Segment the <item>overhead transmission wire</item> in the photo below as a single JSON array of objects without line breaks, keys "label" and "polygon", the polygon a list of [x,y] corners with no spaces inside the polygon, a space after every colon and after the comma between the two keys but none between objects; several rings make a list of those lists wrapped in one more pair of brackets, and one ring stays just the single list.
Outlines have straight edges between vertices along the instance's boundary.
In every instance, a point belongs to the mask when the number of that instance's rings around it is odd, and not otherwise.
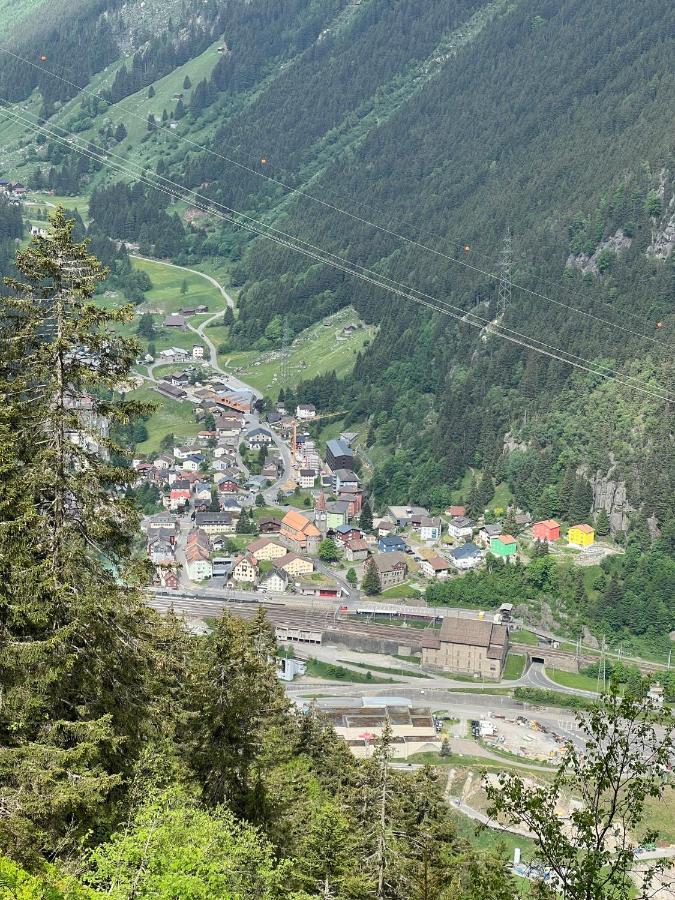
[{"label": "overhead transmission wire", "polygon": [[[171,133],[174,138],[279,186],[290,193],[298,195],[327,207],[343,215],[350,215],[371,227],[384,231],[405,241],[414,242],[409,239],[378,224],[357,216],[299,188],[292,187],[279,179],[267,174],[259,169],[236,160],[182,135]],[[56,79],[73,87],[79,92],[95,98],[111,107],[117,106],[115,102],[68,79],[63,77],[0,45],[0,51],[36,69],[43,74]],[[494,257],[467,244],[465,239],[443,237],[419,226],[399,219],[400,223],[410,228],[414,228],[438,240],[452,243],[466,251],[493,262]],[[533,273],[533,278],[585,299],[584,295],[550,279],[546,279]],[[116,113],[119,122],[126,114],[146,124],[146,120],[132,109],[125,108]],[[622,311],[622,315],[626,315],[646,324],[644,317],[634,314],[629,311]],[[441,252],[415,241],[419,247],[433,253]],[[583,315],[587,312],[571,305],[560,304]],[[521,290],[528,291],[524,286],[513,284]],[[341,199],[333,190],[328,189],[329,193]],[[492,277],[498,279],[499,275],[488,273]],[[56,66],[63,71],[67,71],[64,66]],[[357,200],[352,199],[347,202],[354,204]],[[447,257],[460,264],[460,260]],[[621,328],[616,323],[606,323]],[[640,335],[649,339],[649,335]],[[652,338],[657,343],[664,343],[657,340]],[[122,98],[121,102],[128,98]]]},{"label": "overhead transmission wire", "polygon": [[[486,319],[383,275],[258,221],[252,217],[203,196],[162,176],[153,176],[161,181],[179,188],[184,194],[162,187],[142,173],[134,172],[126,159],[109,151],[103,151],[91,142],[94,152],[73,145],[45,126],[34,123],[11,110],[8,115],[32,130],[46,134],[64,146],[139,181],[168,196],[186,201],[185,194],[200,201],[189,200],[195,207],[269,239],[281,245],[403,297],[479,329],[488,331],[509,341],[606,379],[613,380],[637,391],[668,402],[675,402],[673,398],[646,388],[643,381],[633,376],[625,375],[580,356]],[[110,155],[122,160],[124,165],[109,162]],[[211,204],[227,212],[222,212],[204,204]]]},{"label": "overhead transmission wire", "polygon": [[[511,329],[501,326],[511,335],[496,330],[494,324],[472,313],[428,295],[393,280],[314,246],[306,242],[259,222],[251,217],[204,197],[177,184],[182,190],[209,203],[226,209],[230,214],[223,214],[208,207],[192,202],[198,208],[215,214],[239,227],[243,227],[298,252],[304,253],[312,258],[370,282],[381,288],[398,294],[461,321],[503,337],[510,341],[568,364],[606,378],[613,378],[626,386],[671,402],[671,398],[628,383],[632,381],[643,383],[633,376],[627,376],[565,350],[555,347]],[[131,178],[135,177],[152,188],[173,198],[187,199],[174,190],[166,190],[142,175],[131,171],[126,160],[120,157],[127,167],[117,164],[108,164],[108,168],[114,168]],[[34,130],[49,134],[58,142],[73,149],[71,145],[45,127],[37,125],[12,112],[16,119]],[[99,148],[92,144],[96,150],[95,154],[82,148],[76,151],[106,166],[106,160],[101,156]],[[242,222],[234,216],[246,218],[250,222]],[[586,365],[573,362],[574,359],[583,361]],[[533,346],[529,341],[535,341],[540,347]],[[162,178],[164,182],[176,184],[168,179]],[[297,245],[304,243],[309,250]],[[403,287],[404,291],[399,290],[396,286]],[[547,352],[546,347],[555,352]],[[458,313],[450,312],[454,308]],[[478,319],[479,323],[471,320]],[[413,289],[417,296],[412,293]]]},{"label": "overhead transmission wire", "polygon": [[[486,271],[463,260],[446,253],[365,218],[300,189],[292,187],[279,179],[194,141],[183,135],[173,135],[179,140],[197,149],[210,154],[236,167],[276,184],[292,194],[303,197],[345,216],[440,257],[478,273],[498,283],[500,274]],[[587,311],[512,282],[512,286],[525,293],[567,309],[588,318],[649,341],[658,346],[667,347],[667,343],[644,333],[638,332]],[[65,83],[88,96],[94,97],[110,106],[115,106],[113,102],[95,92],[79,86],[74,82],[52,72],[0,45],[0,51],[36,69],[43,74]],[[147,120],[129,108],[121,111],[121,115],[127,114],[145,124]],[[456,242],[458,246],[468,247],[467,243]],[[641,317],[633,316],[640,321],[645,322]],[[488,259],[487,254],[479,254]]]},{"label": "overhead transmission wire", "polygon": [[[454,317],[480,328],[486,327],[494,330],[494,323],[482,317],[475,313],[453,305],[446,301],[442,301],[416,289],[410,287],[372,270],[351,261],[346,261],[337,255],[309,243],[258,221],[252,217],[217,202],[196,192],[192,191],[164,176],[155,175],[154,177],[208,203],[225,210],[228,215],[220,217],[225,218],[240,227],[245,227],[243,223],[232,217],[236,215],[247,219],[258,226],[258,229],[267,229],[262,231],[251,228],[257,234],[270,237],[269,232],[274,232],[286,239],[304,245],[314,251],[331,257],[341,263],[347,263],[353,267],[371,275],[375,275],[380,286],[386,286],[385,282],[401,287],[409,291],[413,291],[433,302],[443,304],[448,309],[454,310],[459,314]],[[154,189],[158,190],[174,198],[186,199],[174,190],[162,190],[156,182],[150,180],[145,176],[141,167],[110,151],[104,151],[92,142],[81,139],[95,148],[93,152],[83,148],[78,152],[103,164],[108,155],[121,159],[124,165],[116,164],[115,168],[132,178],[137,178]],[[506,326],[500,325],[504,330],[525,340],[531,340],[548,348],[584,362],[589,362],[585,358],[545,343],[539,339],[531,337]],[[46,133],[63,145],[73,149],[72,145],[68,143],[60,136],[49,130],[46,125],[41,125],[28,121],[17,113],[12,113],[29,127]],[[631,376],[625,376],[599,363],[595,363],[596,369],[603,369],[608,372],[619,377],[640,382],[642,380]],[[323,257],[314,257],[325,263],[332,263]],[[202,211],[214,212],[211,208],[201,206]],[[471,321],[466,317],[471,317],[478,320],[480,325]],[[54,126],[67,134],[72,135],[60,126]],[[134,171],[130,169],[131,164],[141,171]],[[285,244],[293,249],[301,249],[293,245]],[[506,336],[503,332],[494,332],[501,335]],[[527,344],[530,349],[536,349]]]},{"label": "overhead transmission wire", "polygon": [[[319,253],[327,255],[343,263],[345,262],[342,258],[328,251],[316,247],[301,239],[276,229],[238,211],[217,202],[194,191],[190,191],[182,185],[164,176],[152,175],[157,179],[196,197],[225,211],[229,214],[226,218],[242,228],[244,224],[232,218],[234,215],[243,217],[256,224],[260,228],[267,230],[262,231],[253,229],[257,234],[269,236],[269,230],[287,239],[304,245]],[[477,327],[491,327],[494,332],[494,326],[492,322],[474,313],[440,300],[394,280],[350,261],[346,261],[352,266],[364,272],[374,274],[379,280],[380,287],[387,282],[425,296],[430,301],[445,305],[446,308],[454,310],[460,315],[456,317]],[[150,181],[144,174],[142,168],[131,163],[123,157],[110,151],[104,151],[92,142],[85,139],[80,139],[94,148],[93,152],[83,148],[77,151],[103,164],[108,156],[113,156],[121,160],[124,165],[117,164],[115,167],[131,178],[137,178],[155,189],[161,190],[155,181]],[[534,341],[541,346],[581,361],[590,362],[584,358],[535,338],[531,337],[504,325],[499,326],[504,330],[496,333],[506,336],[503,332],[508,332],[524,340]],[[62,136],[55,134],[45,125],[39,125],[23,118],[17,113],[13,112],[14,117],[23,122],[26,126],[46,133],[66,147],[74,149],[70,143],[65,142]],[[624,376],[613,369],[595,362],[595,367],[606,371],[616,376],[641,383],[641,379],[630,376]],[[181,196],[174,190],[162,192],[174,197]],[[70,132],[58,125],[52,125],[55,127],[72,137]],[[139,171],[130,170],[130,165],[135,165]],[[477,319],[480,326],[466,317]],[[208,207],[199,207],[206,211],[214,212]],[[527,344],[530,349],[534,349],[531,345]],[[320,261],[327,262],[322,257]]]}]

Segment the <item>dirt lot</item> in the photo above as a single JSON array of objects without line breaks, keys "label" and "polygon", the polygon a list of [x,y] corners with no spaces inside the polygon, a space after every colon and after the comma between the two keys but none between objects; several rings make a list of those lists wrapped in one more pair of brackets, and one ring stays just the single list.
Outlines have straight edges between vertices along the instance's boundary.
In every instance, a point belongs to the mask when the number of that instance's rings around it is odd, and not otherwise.
[{"label": "dirt lot", "polygon": [[558,760],[564,747],[564,740],[562,736],[549,730],[535,720],[518,717],[514,719],[501,719],[495,718],[488,720],[496,732],[494,736],[482,734],[482,740],[486,746],[535,762],[547,762],[555,764]]}]

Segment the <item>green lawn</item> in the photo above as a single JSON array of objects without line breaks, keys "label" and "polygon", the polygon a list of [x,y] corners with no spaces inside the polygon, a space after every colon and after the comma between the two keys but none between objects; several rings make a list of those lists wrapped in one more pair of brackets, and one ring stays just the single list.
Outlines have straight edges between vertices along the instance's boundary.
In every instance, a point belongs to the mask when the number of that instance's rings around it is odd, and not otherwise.
[{"label": "green lawn", "polygon": [[265,517],[272,517],[281,520],[285,516],[285,512],[283,509],[276,507],[253,507],[253,518],[257,521]]},{"label": "green lawn", "polygon": [[597,678],[579,673],[568,672],[563,670],[547,667],[545,671],[547,676],[557,684],[566,687],[594,692],[597,690]]},{"label": "green lawn", "polygon": [[148,440],[138,445],[137,449],[140,454],[152,453],[158,450],[162,438],[169,433],[173,433],[178,437],[183,438],[195,435],[203,426],[194,419],[194,408],[191,403],[176,401],[165,397],[149,386],[145,385],[143,387],[130,393],[128,397],[144,402],[152,403],[156,407],[146,425],[148,432]]},{"label": "green lawn", "polygon": [[513,500],[513,496],[511,490],[506,482],[502,482],[496,486],[495,494],[488,506],[489,508],[499,512],[499,515],[502,515]]},{"label": "green lawn", "polygon": [[[335,370],[338,376],[346,375],[353,368],[357,354],[368,340],[372,340],[374,329],[361,323],[357,315],[350,307],[323,321],[330,324],[317,323],[301,333],[292,344],[289,361],[289,384],[294,387],[302,380],[310,379],[320,374]],[[279,351],[259,352],[255,351],[219,353],[219,364],[268,395],[276,398],[281,385],[279,379],[281,360]],[[216,345],[225,338],[225,330],[221,328],[207,330]],[[362,326],[350,336],[343,335],[344,325],[352,322]]]},{"label": "green lawn", "polygon": [[526,657],[519,654],[509,653],[507,659],[505,668],[503,674],[503,679],[507,679],[514,680],[522,677],[525,667]]},{"label": "green lawn", "polygon": [[509,638],[512,643],[526,644],[532,646],[537,646],[539,642],[535,634],[526,630],[510,631]]},{"label": "green lawn", "polygon": [[349,660],[338,660],[339,663],[344,663],[358,668],[385,674],[400,676],[408,676],[418,678],[430,678],[428,674],[405,669],[375,665],[371,665],[364,663],[356,662]]},{"label": "green lawn", "polygon": [[376,683],[387,684],[393,683],[393,679],[389,678],[385,679],[374,676],[369,676],[369,672],[362,673],[347,669],[345,667],[328,663],[310,658],[307,662],[307,667],[306,674],[315,677],[333,680],[339,680],[351,683],[370,684]]},{"label": "green lawn", "polygon": [[416,589],[406,584],[402,584],[400,585],[396,585],[383,591],[379,596],[383,599],[394,599],[417,598],[421,596],[420,592]]},{"label": "green lawn", "polygon": [[[61,206],[67,209],[76,209],[80,214],[85,222],[87,221],[89,198],[83,195],[73,196],[68,196],[52,195],[42,192],[30,192],[30,199],[41,204],[46,211],[52,211],[52,207]],[[36,208],[28,205],[28,210]]]}]

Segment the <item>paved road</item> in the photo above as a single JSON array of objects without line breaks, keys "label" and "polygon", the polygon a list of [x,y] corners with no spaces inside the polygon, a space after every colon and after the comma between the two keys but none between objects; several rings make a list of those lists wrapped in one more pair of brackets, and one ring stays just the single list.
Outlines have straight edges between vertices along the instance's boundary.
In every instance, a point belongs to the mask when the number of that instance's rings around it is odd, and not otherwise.
[{"label": "paved road", "polygon": [[596,692],[562,686],[551,679],[547,676],[544,664],[538,663],[532,663],[526,675],[528,676],[528,685],[542,689],[548,690],[552,690],[578,696],[592,698],[597,696]]},{"label": "paved road", "polygon": [[[188,328],[200,337],[207,346],[209,353],[209,363],[214,370],[228,379],[228,383],[236,390],[249,391],[257,398],[262,398],[261,392],[222,369],[218,364],[216,347],[211,340],[205,333],[205,328],[215,320],[223,315],[222,311],[218,311],[195,328],[188,321]],[[160,260],[149,258],[136,254],[129,254],[132,258],[161,264],[200,276],[213,285],[221,294],[230,308],[234,308],[234,301],[221,284],[213,277],[198,270]],[[153,374],[149,368],[150,380],[155,380]]]}]

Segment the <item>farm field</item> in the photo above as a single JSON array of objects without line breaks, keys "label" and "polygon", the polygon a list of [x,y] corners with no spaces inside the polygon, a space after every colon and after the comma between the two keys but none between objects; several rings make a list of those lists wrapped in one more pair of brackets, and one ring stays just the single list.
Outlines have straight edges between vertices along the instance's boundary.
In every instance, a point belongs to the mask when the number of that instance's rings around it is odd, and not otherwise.
[{"label": "farm field", "polygon": [[[334,370],[338,376],[347,374],[353,367],[358,353],[374,335],[374,329],[363,324],[351,308],[347,308],[304,331],[295,339],[291,348],[289,362],[289,384],[294,387],[302,380],[310,379],[320,374]],[[273,397],[277,397],[281,384],[279,380],[281,361],[281,351],[260,351],[219,353],[219,362],[222,367],[228,369],[256,388]],[[221,327],[206,330],[216,345],[224,339],[226,330]],[[351,322],[360,326],[354,333],[348,336],[343,334],[343,328]]]},{"label": "farm field", "polygon": [[[137,308],[141,312],[148,311],[166,314],[174,313],[187,306],[208,305],[210,315],[226,307],[226,302],[220,291],[203,276],[187,272],[159,261],[152,261],[133,257],[133,267],[149,275],[153,285],[152,289],[146,292],[146,301]],[[186,283],[187,293],[181,294],[182,282]]]}]

